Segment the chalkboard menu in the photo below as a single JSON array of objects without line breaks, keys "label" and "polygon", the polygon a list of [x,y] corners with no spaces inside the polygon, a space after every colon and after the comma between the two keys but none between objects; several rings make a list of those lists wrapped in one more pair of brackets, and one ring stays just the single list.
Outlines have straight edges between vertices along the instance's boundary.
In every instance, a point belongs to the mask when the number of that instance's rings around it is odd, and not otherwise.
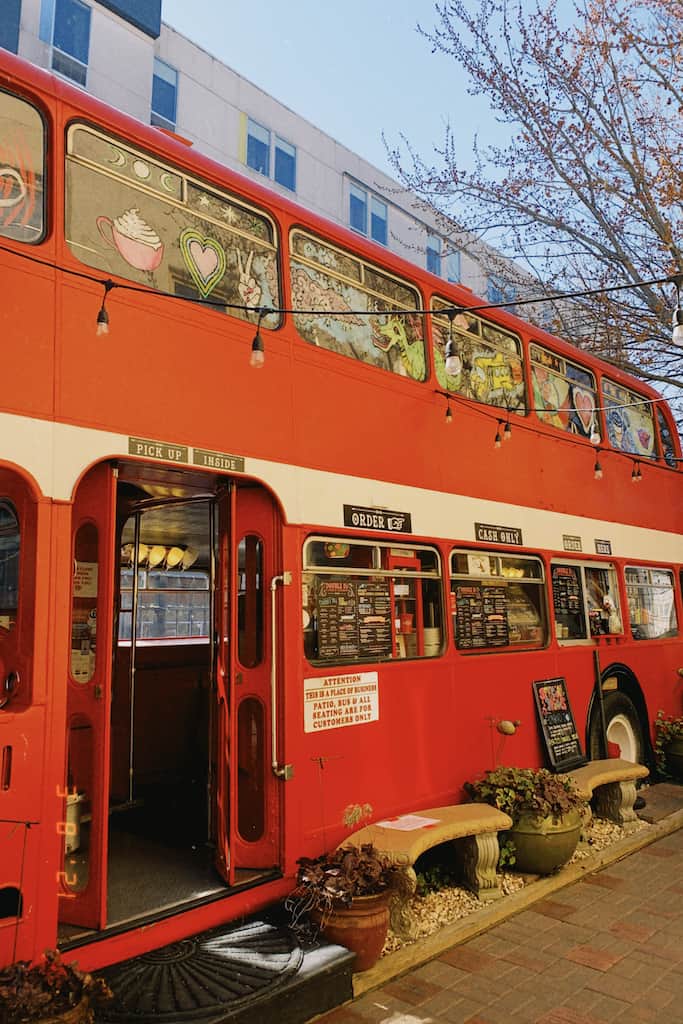
[{"label": "chalkboard menu", "polygon": [[549,767],[554,771],[564,771],[584,765],[587,759],[583,755],[567,692],[565,678],[556,678],[547,680],[535,681],[533,685],[538,717]]},{"label": "chalkboard menu", "polygon": [[456,644],[459,649],[472,649],[490,647],[505,646],[509,643],[506,587],[472,582],[466,584],[458,584],[455,589],[455,601],[456,607],[455,620]]},{"label": "chalkboard menu", "polygon": [[554,604],[556,612],[565,615],[578,613],[581,608],[581,595],[580,572],[579,567],[563,566],[553,566],[552,573],[552,583]]},{"label": "chalkboard menu", "polygon": [[360,580],[339,579],[318,581],[316,594],[318,641],[318,655],[319,660],[340,661],[352,659],[375,660],[391,656],[392,650],[391,602],[388,578]]}]

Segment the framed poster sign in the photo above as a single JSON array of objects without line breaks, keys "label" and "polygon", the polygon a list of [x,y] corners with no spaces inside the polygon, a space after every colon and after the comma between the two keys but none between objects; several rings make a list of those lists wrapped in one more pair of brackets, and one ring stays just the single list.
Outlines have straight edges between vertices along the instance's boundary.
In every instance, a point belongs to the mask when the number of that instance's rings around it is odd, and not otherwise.
[{"label": "framed poster sign", "polygon": [[565,679],[561,677],[533,682],[534,695],[540,728],[549,767],[552,771],[565,771],[584,765],[587,761],[582,751],[567,692]]}]

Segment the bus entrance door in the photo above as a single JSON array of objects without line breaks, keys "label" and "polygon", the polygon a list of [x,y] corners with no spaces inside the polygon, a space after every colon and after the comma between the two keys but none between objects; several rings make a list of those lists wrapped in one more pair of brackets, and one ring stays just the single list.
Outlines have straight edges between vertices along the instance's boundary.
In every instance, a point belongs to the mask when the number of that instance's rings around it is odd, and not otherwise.
[{"label": "bus entrance door", "polygon": [[279,782],[272,769],[273,724],[278,724],[278,708],[271,705],[271,680],[281,661],[280,652],[273,649],[273,614],[278,611],[271,593],[271,582],[277,573],[279,560],[278,531],[279,517],[273,500],[263,489],[255,487],[239,487],[236,494],[234,527],[232,540],[233,584],[235,590],[233,632],[235,639],[231,654],[231,672],[234,685],[232,748],[236,753],[236,768],[232,777],[232,806],[237,808],[232,826],[234,857],[236,869],[267,869],[279,864]]},{"label": "bus entrance door", "polygon": [[59,917],[62,923],[96,929],[106,924],[107,888],[107,843],[110,743],[109,730],[112,628],[111,601],[114,561],[114,528],[116,497],[116,480],[112,465],[102,464],[91,470],[79,485],[73,507],[72,528],[72,549],[73,567],[71,599],[70,655],[67,700],[67,749],[66,808],[64,833],[64,865]]}]

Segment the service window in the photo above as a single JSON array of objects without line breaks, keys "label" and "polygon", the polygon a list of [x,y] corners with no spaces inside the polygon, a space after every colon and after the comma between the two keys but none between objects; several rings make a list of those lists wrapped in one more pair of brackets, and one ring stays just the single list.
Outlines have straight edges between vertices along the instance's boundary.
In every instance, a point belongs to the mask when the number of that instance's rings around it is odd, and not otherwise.
[{"label": "service window", "polygon": [[543,563],[540,559],[530,556],[510,556],[495,552],[480,550],[457,550],[451,553],[451,607],[456,647],[463,651],[475,651],[491,649],[525,649],[542,647],[547,642],[548,632]]},{"label": "service window", "polygon": [[616,572],[612,566],[602,564],[588,565],[580,563],[553,563],[551,571],[556,634],[558,640],[584,640],[594,636],[621,634],[623,629]]},{"label": "service window", "polygon": [[19,593],[19,576],[20,530],[18,518],[13,505],[8,500],[0,500],[0,630],[8,632],[14,628],[17,620]]},{"label": "service window", "polygon": [[625,575],[629,620],[634,639],[655,639],[676,636],[678,631],[677,620],[674,598],[674,580],[673,573],[664,569],[641,567],[626,567]]},{"label": "service window", "polygon": [[45,203],[45,128],[41,117],[36,109],[24,101],[0,90],[0,153],[2,186],[0,190],[0,235],[22,242],[34,244],[42,240],[45,229],[44,207]]},{"label": "service window", "polygon": [[640,395],[604,378],[602,384],[603,405],[609,443],[615,449],[640,457],[656,458],[658,454],[653,407],[652,403]]},{"label": "service window", "polygon": [[406,548],[369,541],[348,541],[335,537],[315,537],[306,542],[303,555],[302,591],[304,651],[310,662],[321,665],[354,663],[438,656],[443,648],[442,578],[439,556],[435,549],[412,546]]}]

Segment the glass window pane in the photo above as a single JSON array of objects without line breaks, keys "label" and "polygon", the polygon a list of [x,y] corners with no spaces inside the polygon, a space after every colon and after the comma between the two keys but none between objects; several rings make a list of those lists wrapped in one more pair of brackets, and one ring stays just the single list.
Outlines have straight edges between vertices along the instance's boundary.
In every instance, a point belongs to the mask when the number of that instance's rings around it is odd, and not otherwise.
[{"label": "glass window pane", "polygon": [[383,245],[387,245],[388,237],[388,228],[387,205],[383,202],[373,196],[371,200],[371,236],[373,240]]},{"label": "glass window pane", "polygon": [[0,91],[0,160],[4,168],[3,204],[0,208],[0,235],[28,243],[40,242],[44,232],[44,147],[45,143],[43,122],[35,108],[15,97]]},{"label": "glass window pane", "polygon": [[177,87],[177,71],[155,58],[152,94],[152,112],[165,120],[171,128],[175,125],[176,119]]},{"label": "glass window pane", "polygon": [[446,258],[446,277],[449,282],[454,283],[459,283],[461,279],[461,269],[460,252],[449,252]]},{"label": "glass window pane", "polygon": [[96,655],[96,635],[99,557],[98,550],[98,530],[92,523],[86,523],[79,528],[75,537],[74,554],[74,571],[72,587],[71,650],[71,676],[76,682],[85,683],[91,679],[95,671]]},{"label": "glass window pane", "polygon": [[251,668],[261,663],[263,656],[263,546],[259,538],[253,535],[248,535],[240,540],[238,547],[238,654],[240,662],[243,666]]},{"label": "glass window pane", "polygon": [[657,416],[659,427],[662,452],[665,461],[671,468],[676,468],[678,464],[676,460],[673,436],[669,424],[663,411],[658,406],[657,411]]},{"label": "glass window pane", "polygon": [[351,184],[349,196],[349,223],[351,228],[363,234],[367,234],[367,194],[362,190]]},{"label": "glass window pane", "polygon": [[426,258],[426,265],[428,271],[439,276],[441,275],[441,239],[435,236],[429,236],[427,241]]},{"label": "glass window pane", "polygon": [[652,404],[639,395],[603,377],[602,388],[608,439],[611,446],[624,452],[642,457],[657,458],[657,451],[653,409]]},{"label": "glass window pane", "polygon": [[592,636],[623,633],[623,627],[619,609],[619,599],[616,572],[610,568],[604,568],[585,567],[586,593],[590,632]]},{"label": "glass window pane", "polygon": [[595,381],[593,374],[547,349],[532,344],[530,348],[533,406],[541,422],[565,431],[589,438],[595,429],[601,434],[599,414],[596,410],[599,405]]},{"label": "glass window pane", "polygon": [[276,137],[275,148],[275,158],[274,177],[277,182],[292,191],[296,191],[296,148],[283,140]]},{"label": "glass window pane", "polygon": [[264,175],[269,176],[270,172],[270,132],[249,118],[248,123],[247,152],[247,165],[253,169]]},{"label": "glass window pane", "polygon": [[577,565],[552,565],[552,591],[555,617],[556,635],[558,640],[569,639],[584,639],[587,635],[585,616],[581,567]]},{"label": "glass window pane", "polygon": [[87,66],[89,50],[90,18],[90,8],[78,0],[56,0],[53,45],[64,53],[74,58],[83,65]]},{"label": "glass window pane", "polygon": [[0,629],[10,631],[16,623],[19,597],[19,576],[20,532],[18,519],[12,503],[0,500]]},{"label": "glass window pane", "polygon": [[676,636],[678,631],[674,595],[673,573],[665,570],[650,570],[646,568],[626,568],[625,575],[630,625],[634,640],[651,639]]}]

